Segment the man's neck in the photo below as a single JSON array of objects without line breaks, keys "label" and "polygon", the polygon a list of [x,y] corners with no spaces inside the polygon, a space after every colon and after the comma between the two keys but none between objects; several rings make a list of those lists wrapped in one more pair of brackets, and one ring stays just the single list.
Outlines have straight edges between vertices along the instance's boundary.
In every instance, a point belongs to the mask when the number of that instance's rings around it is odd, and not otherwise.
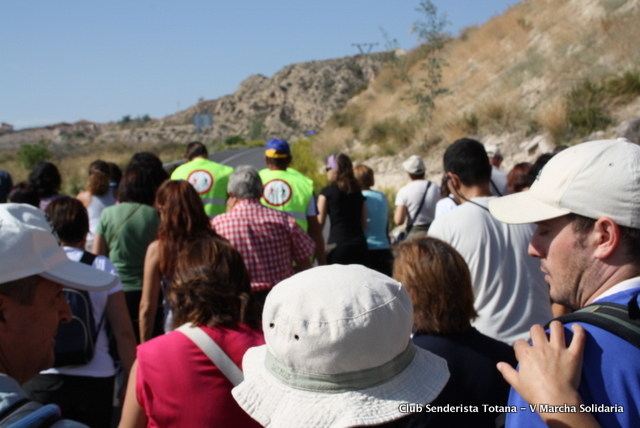
[{"label": "man's neck", "polygon": [[611,266],[602,273],[599,279],[601,285],[593,288],[593,291],[587,296],[583,296],[583,307],[590,304],[604,295],[613,294],[609,291],[619,284],[626,280],[640,276],[640,268],[630,264],[626,264],[621,266]]},{"label": "man's neck", "polygon": [[467,201],[477,197],[487,197],[492,196],[488,185],[476,185],[467,187],[463,185],[456,191],[458,192],[453,192],[455,199],[461,204],[467,202]]}]

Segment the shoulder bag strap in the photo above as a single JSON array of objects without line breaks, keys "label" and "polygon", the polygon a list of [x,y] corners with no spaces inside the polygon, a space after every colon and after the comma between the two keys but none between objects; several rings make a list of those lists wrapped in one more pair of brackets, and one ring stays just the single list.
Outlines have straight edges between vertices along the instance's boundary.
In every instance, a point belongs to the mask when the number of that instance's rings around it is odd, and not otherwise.
[{"label": "shoulder bag strap", "polygon": [[243,373],[240,369],[220,347],[215,341],[200,328],[190,323],[185,323],[176,330],[182,333],[190,339],[201,349],[229,380],[235,386],[241,383],[244,379]]},{"label": "shoulder bag strap", "polygon": [[138,206],[129,213],[118,225],[114,230],[113,234],[112,235],[107,244],[107,248],[109,249],[113,240],[123,225],[137,210],[141,208],[142,204],[138,204]]},{"label": "shoulder bag strap", "polygon": [[413,226],[413,224],[417,218],[424,204],[428,191],[432,182],[428,181],[428,184],[423,196],[420,204],[416,212],[415,218],[412,219],[407,209],[407,212],[409,219],[407,223],[406,229],[405,229],[407,233],[409,233]]}]

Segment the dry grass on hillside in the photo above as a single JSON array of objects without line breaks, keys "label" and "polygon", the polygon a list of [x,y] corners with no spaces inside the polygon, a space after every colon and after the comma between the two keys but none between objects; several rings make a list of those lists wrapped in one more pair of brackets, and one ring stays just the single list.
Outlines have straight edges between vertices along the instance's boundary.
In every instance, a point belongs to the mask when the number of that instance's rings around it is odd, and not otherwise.
[{"label": "dry grass on hillside", "polygon": [[[330,123],[320,135],[317,153],[348,149],[353,139],[359,140],[371,154],[417,151],[425,155],[462,136],[474,135],[480,138],[489,134],[520,133],[523,137],[543,133],[553,142],[572,143],[586,136],[590,126],[579,127],[572,122],[594,112],[576,112],[569,99],[573,91],[585,92],[587,80],[604,88],[613,77],[620,77],[627,71],[640,70],[640,50],[635,45],[640,37],[640,0],[527,0],[508,9],[504,14],[493,18],[482,26],[462,30],[461,36],[448,42],[442,86],[450,92],[438,98],[432,120],[423,122],[416,120],[416,107],[405,95],[408,91],[407,77],[416,85],[425,78],[420,59],[420,48],[408,53],[402,70],[394,70],[392,65],[381,71],[366,91],[350,101],[345,111],[358,111],[357,122]],[[602,96],[599,104],[592,107],[603,110],[599,114],[623,120],[624,104],[636,100],[640,94],[633,92],[622,102],[614,102],[611,95]],[[397,128],[385,136],[371,131],[385,126]],[[599,126],[606,126],[606,120],[601,120]]]}]

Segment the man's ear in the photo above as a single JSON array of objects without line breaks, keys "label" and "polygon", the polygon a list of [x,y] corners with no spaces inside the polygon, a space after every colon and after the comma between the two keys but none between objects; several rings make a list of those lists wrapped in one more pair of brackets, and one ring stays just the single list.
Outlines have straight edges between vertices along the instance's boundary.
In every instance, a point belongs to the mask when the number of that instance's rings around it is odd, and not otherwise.
[{"label": "man's ear", "polygon": [[454,194],[454,195],[458,192],[456,192],[460,187],[461,182],[457,174],[451,172],[447,172],[448,179],[447,182],[450,193]]},{"label": "man's ear", "polygon": [[615,221],[608,217],[600,217],[596,222],[592,231],[596,246],[595,251],[595,257],[602,260],[611,256],[614,252],[614,251],[620,247],[621,235],[620,228]]}]

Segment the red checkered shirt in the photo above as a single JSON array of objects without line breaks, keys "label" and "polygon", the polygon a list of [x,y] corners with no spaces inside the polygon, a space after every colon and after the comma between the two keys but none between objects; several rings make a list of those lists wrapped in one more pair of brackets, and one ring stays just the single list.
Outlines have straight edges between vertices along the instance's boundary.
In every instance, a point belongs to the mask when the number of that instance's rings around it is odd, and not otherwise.
[{"label": "red checkered shirt", "polygon": [[308,259],[315,251],[315,242],[297,224],[294,218],[283,212],[263,206],[257,199],[238,201],[231,211],[217,216],[212,219],[211,224],[217,233],[227,239],[240,253],[250,274],[252,290],[257,291],[269,290],[278,283],[294,274],[292,261]]}]

